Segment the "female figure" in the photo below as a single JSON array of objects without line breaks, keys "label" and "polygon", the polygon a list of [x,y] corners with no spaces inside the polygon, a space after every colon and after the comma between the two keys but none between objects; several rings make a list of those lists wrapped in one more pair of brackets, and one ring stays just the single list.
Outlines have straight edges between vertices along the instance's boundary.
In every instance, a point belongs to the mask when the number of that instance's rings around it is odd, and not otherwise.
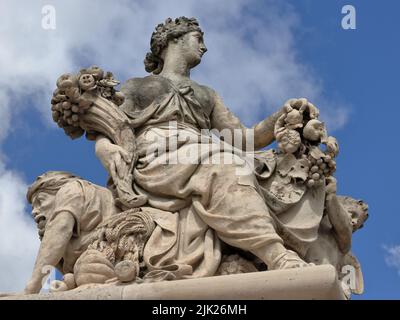
[{"label": "female figure", "polygon": [[[246,174],[237,174],[243,166],[243,155],[235,149],[229,150],[228,143],[217,143],[202,131],[214,129],[242,133],[241,148],[251,145],[246,139],[247,128],[226,107],[215,91],[190,79],[190,70],[200,63],[203,55],[207,50],[203,40],[203,34],[196,20],[183,17],[174,20],[167,19],[165,23],[158,25],[151,38],[151,52],[147,54],[145,62],[146,71],[154,73],[148,77],[130,79],[120,88],[127,98],[121,107],[130,118],[136,133],[136,149],[138,160],[134,169],[134,191],[148,196],[148,205],[172,213],[153,217],[157,226],[145,248],[144,259],[151,274],[169,274],[176,278],[210,276],[215,273],[221,260],[220,240],[234,247],[250,252],[265,262],[269,269],[280,269],[298,267],[307,265],[296,253],[284,247],[282,239],[276,232],[274,222],[266,205],[254,174],[251,170]],[[274,141],[273,129],[276,121],[289,105],[294,108],[308,107],[311,116],[317,115],[318,110],[304,99],[293,99],[281,110],[252,127],[254,138],[254,149],[260,149]],[[116,174],[125,175],[128,166],[123,157],[123,150],[102,136],[98,136],[96,142],[96,154],[107,169],[115,170]],[[193,161],[179,161],[187,158],[188,153]],[[233,160],[226,163],[225,158]],[[175,128],[171,129],[171,120]]]}]

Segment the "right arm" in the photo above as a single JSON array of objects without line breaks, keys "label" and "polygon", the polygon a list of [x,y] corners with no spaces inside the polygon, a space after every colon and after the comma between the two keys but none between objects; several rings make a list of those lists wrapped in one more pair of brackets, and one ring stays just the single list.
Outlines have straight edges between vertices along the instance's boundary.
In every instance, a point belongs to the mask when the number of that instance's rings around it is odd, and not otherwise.
[{"label": "right arm", "polygon": [[54,217],[46,226],[46,230],[40,246],[32,275],[25,289],[25,293],[30,294],[37,293],[41,290],[43,277],[47,275],[44,271],[45,266],[55,266],[59,263],[65,252],[67,246],[72,236],[75,223],[74,217],[68,212],[61,212]]},{"label": "right arm", "polygon": [[[121,146],[114,144],[109,138],[98,132],[95,139],[95,154],[115,183],[129,174],[129,164],[131,163],[131,159],[128,153]],[[146,100],[146,96],[137,94],[141,91],[144,82],[144,78],[133,78],[126,81],[121,87],[121,91],[125,97],[125,102],[118,108],[123,111],[128,118],[134,117],[136,112],[140,110],[138,102],[139,96],[141,100]],[[143,101],[144,105],[149,102]]]},{"label": "right arm", "polygon": [[124,178],[128,173],[129,168],[128,164],[132,161],[131,160],[128,153],[121,147],[117,145],[112,143],[108,138],[100,134],[96,138],[95,147],[95,151],[96,155],[101,162],[104,167],[115,182],[119,180]]}]

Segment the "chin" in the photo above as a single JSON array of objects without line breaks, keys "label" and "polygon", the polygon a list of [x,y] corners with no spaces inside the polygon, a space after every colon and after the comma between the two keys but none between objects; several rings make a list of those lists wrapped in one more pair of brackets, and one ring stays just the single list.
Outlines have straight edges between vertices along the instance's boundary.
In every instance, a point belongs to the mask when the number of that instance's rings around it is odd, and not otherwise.
[{"label": "chin", "polygon": [[190,62],[189,64],[191,68],[193,68],[200,64],[201,60],[202,60],[201,56],[198,55],[198,56],[191,57]]}]

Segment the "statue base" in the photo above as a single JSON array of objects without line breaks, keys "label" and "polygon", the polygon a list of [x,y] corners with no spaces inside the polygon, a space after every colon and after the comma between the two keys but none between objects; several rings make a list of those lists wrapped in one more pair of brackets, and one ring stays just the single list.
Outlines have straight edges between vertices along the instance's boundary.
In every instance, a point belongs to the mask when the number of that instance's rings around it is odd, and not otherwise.
[{"label": "statue base", "polygon": [[0,299],[16,300],[287,300],[294,300],[298,299],[305,300],[324,300],[331,299],[345,301],[346,297],[338,280],[337,273],[334,267],[330,265],[323,265],[303,268],[249,273],[192,279],[139,284],[99,285],[89,288],[79,288],[69,291],[54,293],[26,295],[10,295]]}]

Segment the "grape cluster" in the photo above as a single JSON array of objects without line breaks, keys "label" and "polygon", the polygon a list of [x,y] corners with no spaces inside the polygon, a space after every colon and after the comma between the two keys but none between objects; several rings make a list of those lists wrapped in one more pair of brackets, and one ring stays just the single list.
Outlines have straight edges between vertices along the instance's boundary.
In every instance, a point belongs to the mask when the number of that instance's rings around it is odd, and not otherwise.
[{"label": "grape cluster", "polygon": [[336,170],[336,163],[334,159],[330,156],[325,154],[317,159],[310,155],[307,157],[310,164],[310,167],[307,181],[306,183],[309,188],[323,184],[323,178],[325,178],[333,175]]},{"label": "grape cluster", "polygon": [[[304,99],[292,99],[285,104],[282,115],[276,121],[274,127],[274,133],[278,146],[279,153],[293,155],[298,162],[300,171],[301,179],[298,181],[304,181],[305,185],[309,188],[320,186],[324,183],[325,178],[332,176],[336,170],[336,163],[334,159],[338,153],[339,147],[336,139],[328,134],[324,123],[318,120],[318,110]],[[325,144],[325,148],[320,147]]]},{"label": "grape cluster", "polygon": [[57,123],[59,127],[63,128],[66,134],[74,138],[80,137],[85,131],[80,127],[79,122],[79,115],[84,113],[91,105],[89,101],[82,99],[78,97],[76,98],[72,95],[67,95],[64,90],[56,89],[53,95],[52,104],[51,111],[52,109],[52,116],[53,120]]},{"label": "grape cluster", "polygon": [[82,94],[86,91],[90,91],[110,100],[119,106],[124,102],[124,97],[121,92],[117,92],[113,87],[120,83],[116,80],[110,72],[104,73],[104,71],[97,66],[93,66],[89,68],[80,70],[79,74],[64,74],[57,79],[57,88],[54,92],[51,102],[52,117],[59,127],[63,128],[67,135],[74,139],[83,135],[84,131],[80,125],[80,116],[86,112],[92,106],[92,102],[82,97]]}]

